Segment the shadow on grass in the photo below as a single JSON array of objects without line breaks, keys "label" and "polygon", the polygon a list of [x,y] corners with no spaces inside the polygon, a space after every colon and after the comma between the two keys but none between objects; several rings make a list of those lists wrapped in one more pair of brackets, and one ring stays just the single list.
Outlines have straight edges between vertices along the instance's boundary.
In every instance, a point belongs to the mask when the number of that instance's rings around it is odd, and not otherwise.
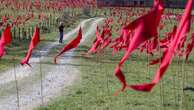
[{"label": "shadow on grass", "polygon": [[190,86],[186,87],[182,90],[186,91],[189,91],[194,92],[194,87],[188,87]]}]

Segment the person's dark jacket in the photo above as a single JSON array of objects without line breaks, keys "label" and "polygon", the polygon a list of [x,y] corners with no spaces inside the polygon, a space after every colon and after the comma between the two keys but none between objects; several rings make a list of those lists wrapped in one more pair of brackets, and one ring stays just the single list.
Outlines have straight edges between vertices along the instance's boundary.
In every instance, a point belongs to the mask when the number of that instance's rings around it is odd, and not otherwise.
[{"label": "person's dark jacket", "polygon": [[64,26],[62,25],[60,26],[59,27],[59,31],[62,32],[64,31]]}]

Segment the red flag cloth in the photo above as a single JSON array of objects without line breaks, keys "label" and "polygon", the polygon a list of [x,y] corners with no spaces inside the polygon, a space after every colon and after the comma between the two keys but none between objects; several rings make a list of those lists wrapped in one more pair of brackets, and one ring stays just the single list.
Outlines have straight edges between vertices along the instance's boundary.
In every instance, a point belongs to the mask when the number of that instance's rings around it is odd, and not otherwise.
[{"label": "red flag cloth", "polygon": [[154,65],[160,63],[161,59],[156,59],[152,60],[149,64],[150,65]]},{"label": "red flag cloth", "polygon": [[176,25],[173,27],[173,31],[172,32],[168,32],[166,35],[167,37],[161,40],[160,41],[160,48],[168,48],[170,43],[171,43],[174,38],[175,35],[177,30],[177,26]]},{"label": "red flag cloth", "polygon": [[7,23],[7,17],[5,16],[3,16],[2,19],[3,24]]},{"label": "red flag cloth", "polygon": [[97,51],[98,46],[99,47],[103,40],[103,39],[99,33],[99,28],[97,25],[96,30],[96,38],[93,42],[92,47],[88,50],[87,54],[92,53],[96,53]]},{"label": "red flag cloth", "polygon": [[151,83],[148,83],[140,85],[134,85],[128,86],[131,88],[135,90],[140,91],[150,92],[154,86],[158,83],[159,83],[160,80],[165,73],[172,60],[173,56],[174,58],[175,53],[178,48],[178,46],[181,41],[185,36],[188,32],[190,28],[189,25],[190,27],[190,20],[192,8],[193,0],[188,0],[188,2],[184,13],[181,20],[178,28],[174,38],[169,48],[167,49],[166,50],[163,55],[159,69],[158,69],[154,78]]},{"label": "red flag cloth", "polygon": [[109,37],[105,39],[101,47],[101,50],[106,49],[104,48],[108,47],[111,42],[111,37]]},{"label": "red flag cloth", "polygon": [[111,29],[108,28],[103,30],[104,31],[102,37],[103,35],[103,40],[101,45],[100,50],[104,50],[105,48],[109,46],[112,41],[112,37],[111,39],[112,35]]},{"label": "red flag cloth", "polygon": [[58,57],[68,51],[72,49],[77,47],[79,44],[82,38],[82,31],[81,27],[80,27],[77,37],[71,41],[66,45],[64,47],[60,52],[59,54],[55,56],[54,61],[56,65],[57,62],[57,57]]},{"label": "red flag cloth", "polygon": [[[147,14],[143,16],[131,23],[127,26],[126,25],[125,29],[135,29],[135,33],[127,50],[125,54],[121,60],[119,64],[122,65],[127,59],[134,50],[141,44],[147,40],[155,36],[156,38],[157,34],[157,28],[160,22],[162,14],[164,9],[163,6],[163,2],[161,0],[155,0],[154,5],[154,8]],[[157,6],[155,3],[157,1]]]},{"label": "red flag cloth", "polygon": [[99,29],[97,26],[96,33],[96,38],[93,43],[91,48],[88,50],[87,54],[93,53],[97,53],[98,50],[101,50],[107,47],[111,42],[111,35],[112,37],[111,29],[109,28],[103,28],[103,30],[100,36],[99,33]]},{"label": "red flag cloth", "polygon": [[0,41],[0,58],[4,56],[3,55],[5,54],[5,45],[10,44],[12,40],[11,31],[11,27],[8,25],[2,33]]},{"label": "red flag cloth", "polygon": [[[150,39],[155,36],[156,38],[157,34],[157,28],[160,22],[162,14],[163,14],[164,9],[162,0],[154,0],[154,6],[152,10],[147,14],[139,18],[124,28],[124,29],[133,30],[135,31],[134,34],[133,38],[131,40],[127,50],[125,54],[121,60],[120,61],[116,68],[115,73],[116,77],[119,79],[122,84],[122,91],[124,91],[126,87],[126,81],[124,76],[120,68],[121,68],[122,65],[128,58],[133,51],[138,48],[139,45]],[[121,71],[118,71],[119,70]]]},{"label": "red flag cloth", "polygon": [[32,65],[29,64],[29,60],[32,54],[33,49],[37,46],[40,40],[40,31],[39,27],[36,26],[35,29],[32,39],[30,43],[28,51],[25,57],[21,62],[21,65],[25,65],[26,64],[30,66]]}]

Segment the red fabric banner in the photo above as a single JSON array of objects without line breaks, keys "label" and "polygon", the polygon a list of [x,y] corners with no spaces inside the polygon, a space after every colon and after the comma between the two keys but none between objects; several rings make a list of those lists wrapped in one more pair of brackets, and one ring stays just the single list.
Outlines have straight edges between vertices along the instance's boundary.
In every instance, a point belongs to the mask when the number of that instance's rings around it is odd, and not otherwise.
[{"label": "red fabric banner", "polygon": [[82,31],[81,27],[80,27],[77,37],[71,41],[66,45],[64,47],[60,52],[60,53],[55,56],[54,61],[55,65],[57,62],[57,57],[61,56],[61,55],[70,50],[77,47],[79,44],[82,38]]},{"label": "red fabric banner", "polygon": [[40,40],[40,31],[38,27],[36,25],[35,29],[32,39],[30,43],[28,51],[25,57],[21,62],[21,65],[25,65],[26,64],[31,67],[30,63],[29,65],[29,60],[32,54],[33,49],[37,46]]},{"label": "red fabric banner", "polygon": [[120,68],[123,64],[128,58],[132,52],[140,46],[140,44],[141,44],[150,39],[153,37],[157,37],[158,35],[157,31],[164,9],[162,0],[154,0],[154,6],[152,10],[147,14],[141,17],[134,21],[124,28],[124,29],[129,30],[134,30],[134,35],[130,42],[131,42],[128,47],[126,52],[122,59],[120,61],[115,70],[115,74],[118,79],[119,79],[122,84],[122,91],[124,91],[127,85],[126,82],[125,78]]},{"label": "red fabric banner", "polygon": [[180,44],[182,39],[186,36],[189,31],[190,27],[190,21],[192,9],[193,0],[188,0],[187,7],[186,5],[185,11],[183,15],[179,25],[176,33],[175,36],[168,49],[167,48],[163,55],[159,69],[158,69],[154,78],[151,83],[147,83],[139,85],[130,85],[129,87],[135,90],[139,91],[143,91],[150,92],[154,86],[158,83],[159,83],[160,80],[165,73],[171,63],[172,60],[175,54],[177,49],[178,49],[178,45]]},{"label": "red fabric banner", "polygon": [[11,31],[11,27],[8,25],[2,33],[0,41],[0,58],[4,56],[5,52],[5,45],[10,44],[12,40]]}]

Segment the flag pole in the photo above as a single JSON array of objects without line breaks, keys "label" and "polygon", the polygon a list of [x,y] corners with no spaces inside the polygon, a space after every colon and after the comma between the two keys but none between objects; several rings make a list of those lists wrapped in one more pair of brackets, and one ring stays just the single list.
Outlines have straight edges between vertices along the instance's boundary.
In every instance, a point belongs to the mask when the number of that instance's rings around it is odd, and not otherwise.
[{"label": "flag pole", "polygon": [[183,57],[182,56],[182,61],[181,70],[181,74],[182,80],[181,78],[182,82],[181,87],[182,85],[181,89],[182,87],[181,91],[182,89],[181,94],[181,108],[184,109],[185,107],[185,101],[186,103],[185,95],[185,91],[184,90],[185,86],[185,82],[186,78],[184,77],[186,77],[185,68],[185,62]]},{"label": "flag pole", "polygon": [[14,77],[16,89],[17,99],[17,106],[18,110],[20,110],[20,103],[19,90],[17,77],[16,72],[16,66],[14,60],[15,62],[15,58],[13,58],[13,62],[14,70]]},{"label": "flag pole", "polygon": [[[41,51],[39,51],[39,53],[40,55],[39,55],[39,67],[40,68],[39,71],[40,71],[40,86],[41,86],[40,96],[41,95],[41,103],[44,108],[44,96],[43,96],[44,87],[43,87],[43,73],[42,73],[42,64],[41,64],[41,57],[42,57]],[[39,31],[41,28],[40,28],[40,23],[38,24],[39,25]],[[41,34],[39,33],[39,34]],[[39,36],[40,37],[40,35]],[[40,31],[39,32],[40,32]],[[40,39],[40,38],[39,38]]]},{"label": "flag pole", "polygon": [[[164,96],[163,89],[163,80],[161,80],[161,82],[159,86],[160,100],[160,108],[163,110],[164,110],[164,99],[163,94]],[[159,54],[160,58],[162,55],[162,50],[160,46],[159,47]],[[162,61],[162,60],[161,58],[160,60],[160,65]],[[158,38],[158,42],[161,42],[159,40]]]},{"label": "flag pole", "polygon": [[40,70],[40,74],[41,82],[40,81],[41,85],[41,100],[42,106],[44,106],[44,102],[43,89],[44,91],[43,82],[43,75],[42,71],[41,58],[41,53],[40,51],[39,64],[40,69],[38,70]]}]

